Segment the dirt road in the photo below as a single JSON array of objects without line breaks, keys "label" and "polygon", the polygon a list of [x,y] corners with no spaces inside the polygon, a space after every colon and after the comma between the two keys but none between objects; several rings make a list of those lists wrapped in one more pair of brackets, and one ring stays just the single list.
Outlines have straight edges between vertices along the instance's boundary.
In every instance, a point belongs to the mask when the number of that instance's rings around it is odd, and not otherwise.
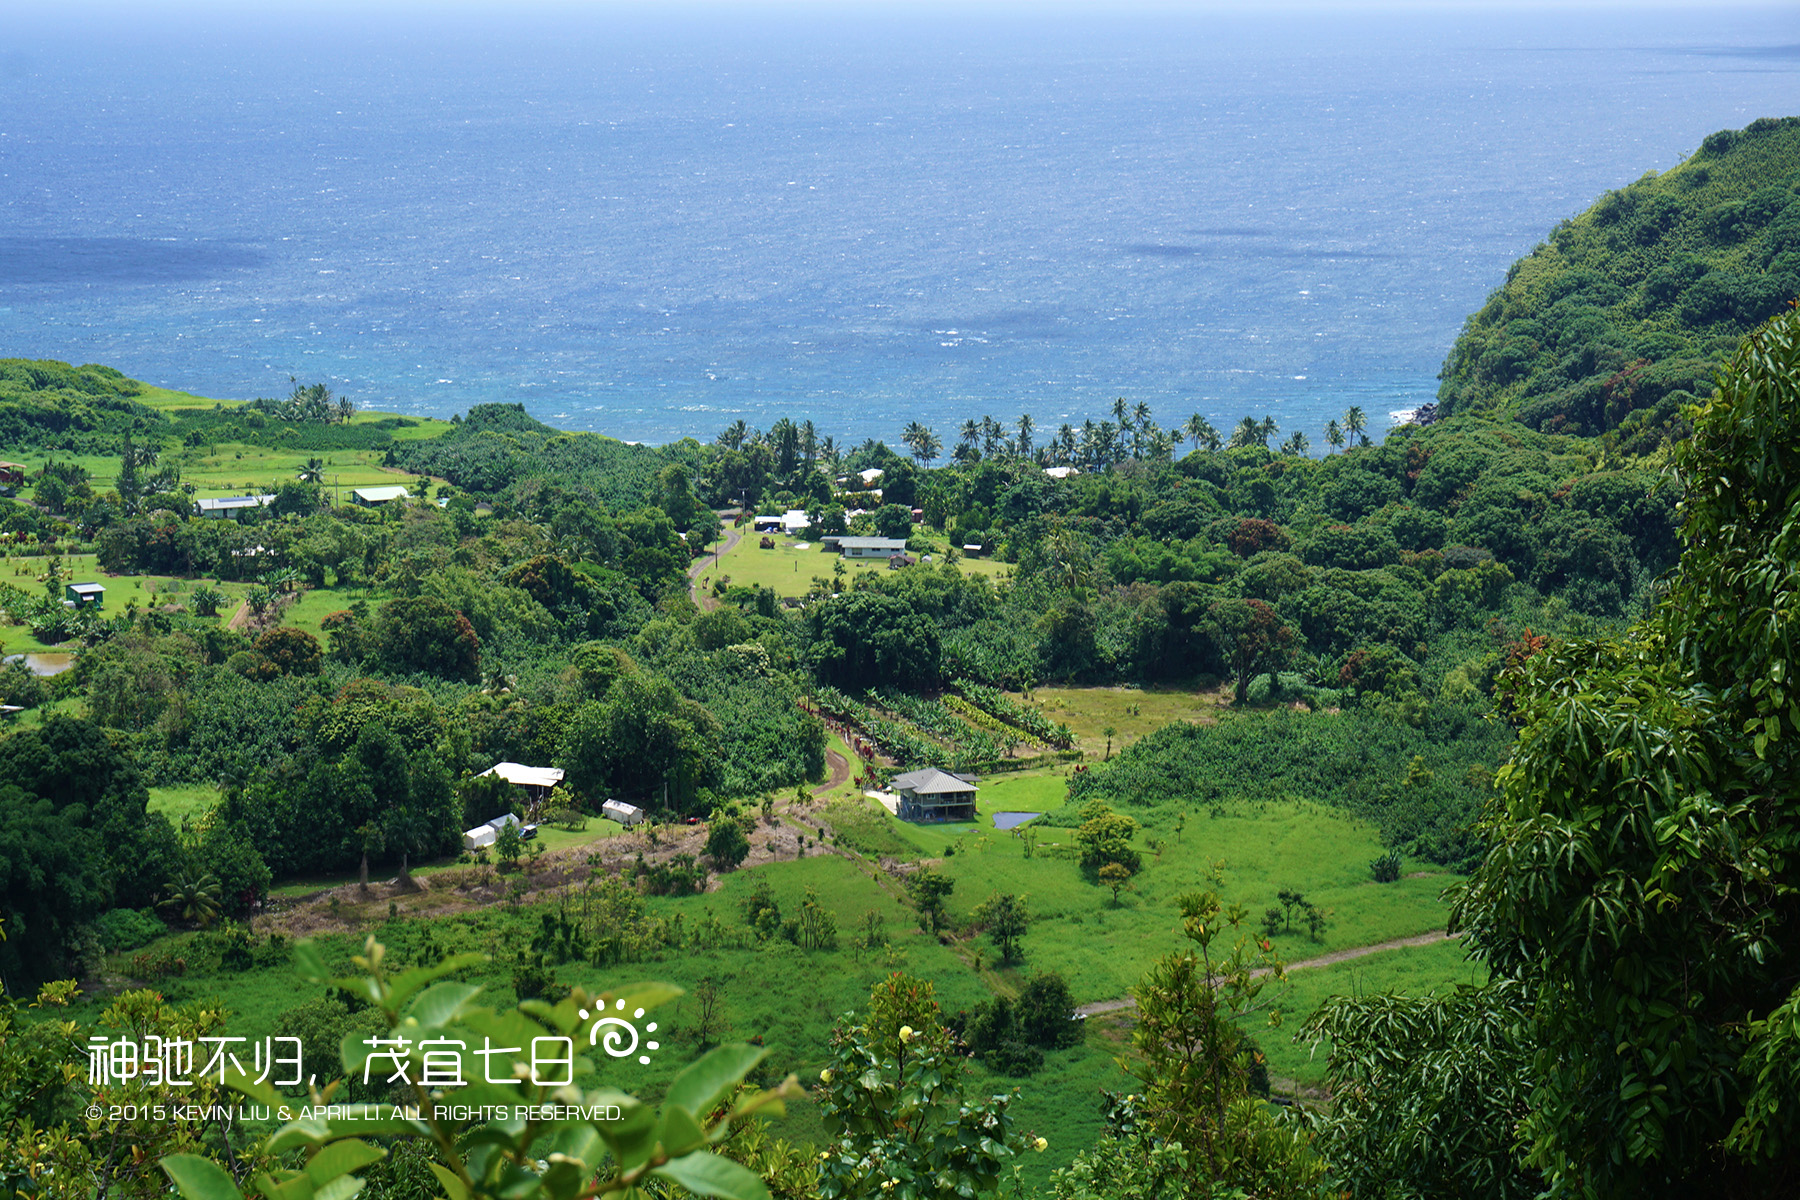
[{"label": "dirt road", "polygon": [[[1432,932],[1369,945],[1336,951],[1310,959],[1289,963],[1286,969],[1290,972],[1327,966],[1372,954],[1400,948],[1433,944],[1448,939],[1451,935],[1439,932]],[[1131,996],[1078,1006],[1077,1014],[1089,1016],[1125,1009],[1136,1005]]]}]

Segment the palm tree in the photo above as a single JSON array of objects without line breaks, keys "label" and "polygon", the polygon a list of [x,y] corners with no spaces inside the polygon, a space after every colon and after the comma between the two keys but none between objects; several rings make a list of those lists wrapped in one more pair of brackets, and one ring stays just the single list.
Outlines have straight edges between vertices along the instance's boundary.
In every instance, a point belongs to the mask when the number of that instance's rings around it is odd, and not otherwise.
[{"label": "palm tree", "polygon": [[799,440],[803,469],[806,474],[810,474],[815,464],[818,440],[814,423],[808,418],[802,423],[799,433]]},{"label": "palm tree", "polygon": [[1130,426],[1130,408],[1128,402],[1124,397],[1120,396],[1115,399],[1112,406],[1112,411],[1119,427],[1124,430],[1128,430]]},{"label": "palm tree", "polygon": [[319,458],[312,456],[298,474],[298,478],[300,482],[311,484],[318,484],[322,482],[323,474],[323,461]]},{"label": "palm tree", "polygon": [[1259,424],[1260,444],[1267,446],[1271,440],[1275,438],[1278,433],[1278,426],[1271,416],[1266,415]]},{"label": "palm tree", "polygon": [[1072,464],[1075,458],[1078,442],[1077,436],[1074,429],[1070,424],[1065,422],[1060,427],[1057,435],[1062,462],[1066,464]]},{"label": "palm tree", "polygon": [[219,880],[211,874],[197,874],[181,868],[171,877],[165,898],[159,902],[158,907],[172,911],[182,920],[192,922],[207,929],[219,915],[221,910]]},{"label": "palm tree", "polygon": [[981,427],[975,419],[971,418],[964,421],[959,430],[959,447],[966,446],[973,452],[981,436]]},{"label": "palm tree", "polygon": [[830,470],[835,471],[842,457],[841,452],[837,446],[833,437],[827,436],[820,443],[818,451],[820,462]]},{"label": "palm tree", "polygon": [[1204,445],[1208,450],[1216,451],[1221,443],[1220,435],[1207,419],[1197,413],[1191,415],[1185,425],[1185,433],[1196,450]]},{"label": "palm tree", "polygon": [[908,424],[902,435],[902,442],[908,446],[916,460],[924,467],[942,451],[941,442],[933,431],[919,422],[915,421]]},{"label": "palm tree", "polygon": [[1023,413],[1018,419],[1017,427],[1018,431],[1018,454],[1022,457],[1030,457],[1032,450],[1032,437],[1035,425],[1030,413]]},{"label": "palm tree", "polygon": [[1175,441],[1172,435],[1151,423],[1145,438],[1148,458],[1153,461],[1167,461],[1172,459]]},{"label": "palm tree", "polygon": [[1358,406],[1352,406],[1345,415],[1343,425],[1352,446],[1367,443],[1362,433],[1366,427],[1366,418],[1362,408]]},{"label": "palm tree", "polygon": [[737,419],[717,436],[717,443],[728,449],[736,450],[741,448],[749,438],[749,430],[746,423],[743,419]]},{"label": "palm tree", "polygon": [[354,403],[346,397],[339,397],[337,403],[337,412],[340,422],[348,423],[354,415],[356,409]]},{"label": "palm tree", "polygon": [[1281,453],[1289,455],[1305,455],[1309,448],[1309,442],[1304,433],[1300,431],[1295,431],[1281,448]]},{"label": "palm tree", "polygon": [[1338,421],[1334,418],[1328,422],[1325,433],[1325,437],[1329,445],[1334,451],[1342,448],[1345,441],[1344,432]]},{"label": "palm tree", "polygon": [[1230,437],[1228,444],[1232,449],[1257,445],[1266,445],[1266,435],[1262,434],[1260,425],[1253,418],[1246,416],[1240,420]]},{"label": "palm tree", "polygon": [[1142,457],[1141,448],[1148,440],[1148,434],[1153,426],[1151,410],[1147,402],[1140,401],[1135,405],[1132,416],[1132,444],[1134,457]]},{"label": "palm tree", "polygon": [[1004,428],[997,420],[985,414],[981,421],[982,443],[984,457],[994,457],[1002,450],[1004,442]]}]

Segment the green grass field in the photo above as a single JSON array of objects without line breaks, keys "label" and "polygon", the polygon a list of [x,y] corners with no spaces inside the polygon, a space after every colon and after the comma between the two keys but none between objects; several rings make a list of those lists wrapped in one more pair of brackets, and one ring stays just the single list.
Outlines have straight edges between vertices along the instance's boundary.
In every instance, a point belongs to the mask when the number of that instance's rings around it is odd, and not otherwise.
[{"label": "green grass field", "polygon": [[1073,847],[1073,832],[1048,827],[1036,832],[1036,853],[1026,858],[1027,838],[975,825],[910,826],[889,817],[907,839],[943,859],[938,868],[957,881],[949,910],[961,919],[995,891],[1026,895],[1033,917],[1016,980],[1036,967],[1052,966],[1064,974],[1081,1003],[1121,996],[1158,957],[1180,942],[1177,896],[1206,887],[1210,868],[1222,859],[1223,899],[1246,909],[1245,932],[1260,934],[1262,916],[1283,889],[1296,890],[1329,914],[1329,924],[1315,941],[1298,922],[1274,938],[1276,951],[1290,962],[1444,928],[1448,911],[1438,896],[1451,877],[1434,873],[1385,884],[1373,883],[1368,864],[1384,850],[1373,828],[1310,804],[1272,804],[1222,817],[1193,816],[1178,841],[1170,830],[1155,834],[1161,852],[1151,848],[1152,835],[1141,830],[1136,841],[1145,865],[1114,905],[1111,893],[1084,878],[1076,861],[1055,854]]},{"label": "green grass field", "polygon": [[1115,755],[1127,745],[1173,722],[1203,723],[1214,719],[1222,697],[1213,690],[1111,686],[1107,687],[1038,687],[1028,697],[1009,693],[1011,700],[1039,709],[1051,721],[1065,724],[1076,734],[1079,747],[1092,759],[1101,760],[1107,752],[1106,727],[1114,728],[1110,751]]},{"label": "green grass field", "polygon": [[176,827],[180,828],[184,820],[199,821],[220,799],[219,789],[209,784],[194,784],[150,788],[149,811],[165,813]]},{"label": "green grass field", "polygon": [[[204,580],[157,574],[111,575],[99,569],[95,554],[61,555],[66,582],[100,582],[106,589],[105,602],[101,610],[105,616],[117,616],[133,603],[140,609],[172,604],[189,607],[188,594]],[[50,561],[43,556],[0,558],[0,579],[31,592],[41,587],[40,580]],[[0,627],[0,652],[7,654],[35,652],[53,649],[33,636],[27,625]],[[226,595],[216,617],[222,625],[240,608],[251,583],[204,581]]]},{"label": "green grass field", "polygon": [[[831,581],[839,556],[823,551],[818,542],[795,543],[791,538],[774,534],[775,549],[759,549],[761,536],[744,527],[739,543],[721,555],[705,557],[706,566],[698,577],[702,592],[709,592],[716,578],[728,577],[732,586],[758,586],[771,589],[780,597],[801,597],[812,589],[814,576]],[[955,565],[963,573],[997,577],[1012,570],[1010,565],[989,559],[959,558]],[[846,579],[860,570],[888,571],[885,563],[846,565]],[[941,553],[934,557],[934,563],[943,561]]]},{"label": "green grass field", "polygon": [[1487,980],[1485,968],[1467,961],[1465,946],[1457,939],[1437,943],[1386,950],[1324,967],[1293,972],[1280,998],[1284,1026],[1276,1030],[1251,1027],[1268,1060],[1271,1076],[1291,1080],[1303,1087],[1316,1088],[1323,1085],[1329,1046],[1294,1041],[1303,1023],[1331,995],[1364,995],[1389,991],[1412,995],[1423,995],[1448,989],[1460,983],[1479,985]]}]

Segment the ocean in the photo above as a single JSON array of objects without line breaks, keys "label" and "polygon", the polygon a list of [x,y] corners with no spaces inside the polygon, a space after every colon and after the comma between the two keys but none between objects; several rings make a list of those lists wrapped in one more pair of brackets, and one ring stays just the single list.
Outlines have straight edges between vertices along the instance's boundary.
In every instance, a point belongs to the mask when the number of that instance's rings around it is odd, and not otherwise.
[{"label": "ocean", "polygon": [[550,424],[652,443],[805,417],[841,442],[897,437],[907,421],[924,421],[950,446],[964,418],[1031,414],[1040,432],[1108,414],[1114,397],[1146,403],[1165,427],[1200,412],[1221,428],[1267,414],[1323,452],[1323,423],[1358,404],[1377,433],[1392,414],[1429,400],[1454,335],[1518,257],[1604,191],[1679,162],[1709,132],[1800,110],[1800,12],[1793,7],[1232,16],[1210,11],[931,7],[403,9],[244,12],[157,7],[15,11],[0,18],[0,355],[104,363],[152,383],[222,398],[286,395],[291,380],[324,382],[362,406],[443,417],[483,401],[516,401]]}]

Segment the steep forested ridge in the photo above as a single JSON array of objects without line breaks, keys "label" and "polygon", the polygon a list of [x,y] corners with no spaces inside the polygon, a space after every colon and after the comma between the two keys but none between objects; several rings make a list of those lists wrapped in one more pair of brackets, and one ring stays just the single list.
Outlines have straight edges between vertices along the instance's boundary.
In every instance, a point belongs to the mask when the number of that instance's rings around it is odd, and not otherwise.
[{"label": "steep forested ridge", "polygon": [[1589,435],[1612,433],[1622,449],[1646,452],[1680,428],[1680,407],[1711,391],[1713,374],[1747,331],[1800,295],[1800,118],[1760,119],[1743,130],[1712,133],[1683,164],[1604,195],[1585,212],[1558,225],[1548,240],[1510,268],[1506,281],[1468,321],[1442,368],[1439,402],[1442,414],[1511,413],[1533,428]]}]

